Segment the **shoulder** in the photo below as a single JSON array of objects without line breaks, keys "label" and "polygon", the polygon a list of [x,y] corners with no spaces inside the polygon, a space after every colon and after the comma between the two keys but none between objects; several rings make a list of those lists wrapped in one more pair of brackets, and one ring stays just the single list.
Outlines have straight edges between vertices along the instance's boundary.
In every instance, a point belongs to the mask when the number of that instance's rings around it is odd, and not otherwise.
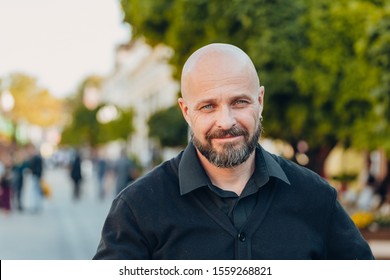
[{"label": "shoulder", "polygon": [[120,193],[119,197],[128,203],[133,204],[142,201],[148,201],[151,203],[158,200],[162,200],[166,197],[171,197],[175,195],[180,195],[177,171],[179,161],[181,156],[179,155],[178,157],[168,160],[157,166],[133,182]]},{"label": "shoulder", "polygon": [[329,184],[329,182],[318,174],[311,170],[294,162],[276,155],[270,154],[278,163],[282,169],[285,173],[291,184],[291,187],[295,190],[301,190],[307,193],[320,194],[326,194],[335,197],[337,193],[334,187]]}]

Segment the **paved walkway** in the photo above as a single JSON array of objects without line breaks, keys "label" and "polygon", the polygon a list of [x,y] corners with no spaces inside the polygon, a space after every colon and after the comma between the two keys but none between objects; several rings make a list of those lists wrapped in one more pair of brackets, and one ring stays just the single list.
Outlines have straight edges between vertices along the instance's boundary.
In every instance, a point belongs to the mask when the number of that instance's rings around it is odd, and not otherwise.
[{"label": "paved walkway", "polygon": [[52,260],[74,260],[91,259],[95,252],[100,238],[100,232],[111,203],[112,198],[100,202],[97,195],[96,185],[91,174],[87,174],[82,187],[82,197],[80,201],[72,201],[72,185],[66,169],[53,169],[45,171],[45,179],[52,188],[52,197],[44,201],[44,207],[42,213],[33,213],[27,209],[31,204],[30,200],[32,188],[27,177],[24,195],[26,210],[22,213],[15,211],[7,215],[0,212],[0,259],[19,260],[32,260],[37,259]]},{"label": "paved walkway", "polygon": [[[96,184],[92,175],[87,173],[83,187],[82,199],[76,202],[72,200],[72,185],[66,169],[53,169],[46,171],[45,178],[52,188],[52,198],[45,200],[43,213],[34,214],[27,211],[20,213],[15,211],[7,215],[0,213],[0,259],[17,260],[32,260],[36,259],[51,260],[86,260],[91,259],[95,252],[100,238],[100,231],[111,204],[112,196],[103,201],[98,201]],[[390,259],[390,240],[369,241],[375,256],[380,259]],[[27,208],[30,204],[31,188],[28,182],[25,187],[25,202]]]}]

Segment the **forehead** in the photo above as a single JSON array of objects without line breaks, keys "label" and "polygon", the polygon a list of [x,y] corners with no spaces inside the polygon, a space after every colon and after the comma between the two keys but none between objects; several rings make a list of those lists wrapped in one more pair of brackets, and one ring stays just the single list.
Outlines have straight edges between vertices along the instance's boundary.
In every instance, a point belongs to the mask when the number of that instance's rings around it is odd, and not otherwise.
[{"label": "forehead", "polygon": [[202,98],[217,98],[219,99],[226,98],[230,99],[237,95],[255,95],[258,88],[258,83],[254,77],[248,71],[247,67],[222,67],[227,65],[221,64],[220,67],[208,67],[202,69],[205,71],[196,71],[189,75],[186,84],[186,99],[190,99],[190,100]]},{"label": "forehead", "polygon": [[197,76],[192,78],[189,84],[190,95],[194,95],[201,94],[205,95],[214,93],[215,94],[224,94],[233,93],[242,94],[246,92],[252,92],[254,88],[250,78],[246,75],[242,73],[237,73],[234,71],[227,71],[225,72],[213,73],[209,75],[207,74],[201,73]]}]

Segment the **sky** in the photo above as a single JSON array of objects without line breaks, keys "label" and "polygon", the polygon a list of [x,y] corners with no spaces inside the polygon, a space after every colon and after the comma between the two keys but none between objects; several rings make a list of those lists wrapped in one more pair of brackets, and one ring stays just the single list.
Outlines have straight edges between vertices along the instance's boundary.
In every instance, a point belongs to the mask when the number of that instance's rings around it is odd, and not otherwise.
[{"label": "sky", "polygon": [[5,77],[11,73],[20,72],[36,78],[40,86],[48,89],[54,96],[63,97],[73,93],[84,79],[90,75],[108,75],[113,71],[115,48],[118,44],[125,43],[130,39],[130,27],[122,22],[123,15],[120,9],[120,0],[0,0],[0,79]]}]

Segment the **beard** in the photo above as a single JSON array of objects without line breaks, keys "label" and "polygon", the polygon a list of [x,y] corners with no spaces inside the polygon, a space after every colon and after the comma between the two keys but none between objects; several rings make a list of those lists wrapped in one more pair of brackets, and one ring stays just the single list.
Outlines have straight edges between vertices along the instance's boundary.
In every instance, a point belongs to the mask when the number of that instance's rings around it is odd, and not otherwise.
[{"label": "beard", "polygon": [[[255,149],[258,142],[261,136],[262,130],[262,124],[260,120],[257,128],[254,134],[250,138],[249,132],[242,128],[235,126],[228,130],[218,130],[214,132],[206,134],[206,143],[203,144],[191,131],[191,138],[194,145],[201,154],[212,164],[220,168],[228,168],[237,166],[246,161]],[[244,136],[244,143],[227,143],[222,146],[222,151],[218,152],[212,145],[212,139],[225,137],[226,136]]]}]

